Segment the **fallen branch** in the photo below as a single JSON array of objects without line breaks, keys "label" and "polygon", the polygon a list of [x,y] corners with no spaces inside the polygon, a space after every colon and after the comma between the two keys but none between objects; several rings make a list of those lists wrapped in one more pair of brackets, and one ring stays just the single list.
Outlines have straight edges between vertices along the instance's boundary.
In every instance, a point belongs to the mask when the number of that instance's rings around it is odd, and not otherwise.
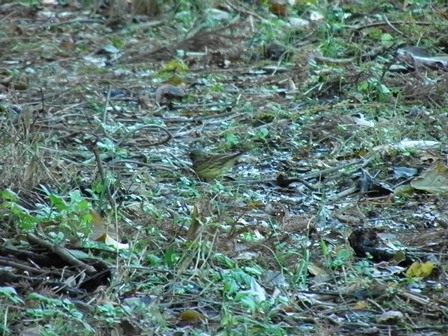
[{"label": "fallen branch", "polygon": [[84,270],[88,274],[93,274],[97,272],[95,268],[89,265],[88,265],[74,257],[67,249],[61,246],[41,238],[31,233],[30,232],[27,236],[28,241],[33,244],[44,247],[59,256],[63,260],[69,264],[73,266],[79,267]]}]

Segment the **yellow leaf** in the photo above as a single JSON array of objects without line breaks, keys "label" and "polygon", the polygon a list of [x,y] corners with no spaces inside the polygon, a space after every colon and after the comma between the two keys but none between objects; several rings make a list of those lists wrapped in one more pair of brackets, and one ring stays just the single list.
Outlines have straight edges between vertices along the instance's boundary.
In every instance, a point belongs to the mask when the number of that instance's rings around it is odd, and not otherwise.
[{"label": "yellow leaf", "polygon": [[410,266],[406,272],[407,277],[420,277],[425,278],[431,275],[433,269],[436,267],[434,263],[428,261],[424,263],[419,262],[415,262]]}]

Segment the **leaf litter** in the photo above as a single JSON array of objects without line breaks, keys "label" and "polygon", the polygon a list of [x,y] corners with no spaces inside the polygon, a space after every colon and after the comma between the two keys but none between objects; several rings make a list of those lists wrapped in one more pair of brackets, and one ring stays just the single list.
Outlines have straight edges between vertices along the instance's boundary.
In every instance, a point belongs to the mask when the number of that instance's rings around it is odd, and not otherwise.
[{"label": "leaf litter", "polygon": [[[132,15],[127,4],[119,1],[97,7],[47,2],[37,5],[12,2],[0,5],[3,24],[0,91],[1,197],[3,225],[1,250],[3,310],[8,316],[7,334],[17,334],[51,328],[59,334],[73,334],[73,328],[83,328],[80,334],[119,329],[122,335],[167,334],[199,329],[205,334],[324,334],[335,335],[404,333],[442,335],[446,332],[446,203],[444,196],[446,141],[446,68],[442,32],[433,27],[445,24],[437,9],[414,3],[414,17],[402,20],[405,8],[393,8],[394,19],[378,15],[376,6],[358,8],[351,3],[307,7],[299,2],[273,2],[269,5],[240,2],[213,4],[194,21],[182,15],[196,10],[138,6]],[[225,177],[210,182],[197,179],[187,153],[198,148],[217,154],[247,151]],[[39,306],[73,315],[51,322],[35,310]],[[414,47],[416,35],[438,42],[433,53]],[[417,169],[421,173],[404,178],[393,173],[396,167]],[[395,187],[410,184],[407,195],[394,195]],[[34,322],[23,325],[20,321],[32,317]],[[367,115],[362,124],[355,115]],[[74,312],[83,310],[82,322]],[[356,17],[364,9],[364,20]]]}]

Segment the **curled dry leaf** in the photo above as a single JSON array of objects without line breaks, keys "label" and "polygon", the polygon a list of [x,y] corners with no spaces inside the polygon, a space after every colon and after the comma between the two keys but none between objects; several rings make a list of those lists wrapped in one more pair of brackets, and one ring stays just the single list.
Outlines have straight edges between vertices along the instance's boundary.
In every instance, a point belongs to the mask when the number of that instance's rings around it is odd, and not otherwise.
[{"label": "curled dry leaf", "polygon": [[448,168],[444,164],[440,162],[436,162],[427,170],[418,177],[411,181],[410,185],[415,189],[420,190],[435,194],[440,193],[446,193],[448,190]]}]

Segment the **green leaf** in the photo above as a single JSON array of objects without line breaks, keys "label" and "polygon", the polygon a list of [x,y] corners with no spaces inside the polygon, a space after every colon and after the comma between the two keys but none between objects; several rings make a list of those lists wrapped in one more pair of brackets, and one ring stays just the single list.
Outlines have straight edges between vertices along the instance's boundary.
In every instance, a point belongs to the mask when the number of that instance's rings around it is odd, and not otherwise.
[{"label": "green leaf", "polygon": [[6,297],[12,302],[17,304],[18,303],[24,303],[17,294],[16,290],[12,287],[0,287],[0,297]]},{"label": "green leaf", "polygon": [[1,191],[0,197],[4,199],[5,200],[13,201],[15,202],[19,200],[19,198],[17,194],[10,189],[5,189]]}]

